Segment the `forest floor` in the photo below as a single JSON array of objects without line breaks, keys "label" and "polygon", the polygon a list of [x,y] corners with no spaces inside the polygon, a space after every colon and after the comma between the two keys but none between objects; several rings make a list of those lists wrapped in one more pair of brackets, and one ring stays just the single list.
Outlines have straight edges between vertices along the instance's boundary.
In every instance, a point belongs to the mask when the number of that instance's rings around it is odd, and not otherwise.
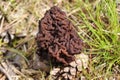
[{"label": "forest floor", "polygon": [[[0,0],[0,62],[0,80],[8,80],[6,79],[13,80],[53,80],[51,76],[50,76],[46,78],[46,74],[44,71],[33,69],[36,68],[37,62],[36,50],[37,50],[35,39],[36,35],[38,31],[38,23],[40,19],[44,16],[45,12],[51,8],[51,7],[56,5],[57,6],[66,13],[68,17],[71,21],[78,29],[78,33],[85,44],[85,46],[82,53],[83,53],[89,57],[88,67],[88,71],[87,71],[83,69],[78,77],[82,80],[120,80],[120,1],[118,0]],[[32,62],[33,58],[36,62]],[[77,79],[72,79],[75,80]]]}]

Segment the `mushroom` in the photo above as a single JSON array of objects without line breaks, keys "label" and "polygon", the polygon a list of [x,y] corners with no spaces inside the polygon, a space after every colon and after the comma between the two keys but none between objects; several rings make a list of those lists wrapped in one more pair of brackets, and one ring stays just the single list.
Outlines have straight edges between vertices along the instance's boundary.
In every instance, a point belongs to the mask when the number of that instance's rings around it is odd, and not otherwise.
[{"label": "mushroom", "polygon": [[74,60],[74,54],[78,54],[80,53],[82,49],[82,45],[83,43],[76,31],[75,28],[75,26],[70,22],[72,21],[68,20],[66,14],[61,10],[57,6],[53,6],[51,9],[46,12],[44,16],[39,22],[39,32],[37,33],[36,42],[37,40],[38,51],[38,55],[42,57],[44,59],[48,59],[48,58],[52,60],[52,62],[63,63],[61,64],[67,65]]}]

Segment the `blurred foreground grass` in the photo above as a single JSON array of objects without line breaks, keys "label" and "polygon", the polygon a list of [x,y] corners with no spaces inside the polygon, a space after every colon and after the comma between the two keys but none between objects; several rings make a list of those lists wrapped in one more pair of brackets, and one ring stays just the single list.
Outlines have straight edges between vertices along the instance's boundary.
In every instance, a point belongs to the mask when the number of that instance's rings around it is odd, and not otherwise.
[{"label": "blurred foreground grass", "polygon": [[[30,56],[30,55],[35,53],[36,49],[36,47],[34,39],[38,30],[38,20],[39,20],[43,17],[45,12],[51,7],[54,5],[58,5],[62,10],[64,10],[69,18],[74,24],[76,26],[79,28],[78,33],[85,43],[86,44],[87,44],[84,49],[84,53],[89,55],[90,59],[89,68],[90,74],[85,71],[83,71],[84,76],[89,80],[94,79],[92,80],[101,79],[106,79],[112,76],[120,75],[120,25],[119,21],[120,17],[119,13],[120,9],[120,1],[118,0],[82,0],[71,0],[67,1],[63,0],[52,0],[54,1],[48,0],[0,0],[0,34],[5,33],[3,32],[7,31],[11,34],[21,36],[26,36],[23,38],[18,39],[14,39],[9,43],[12,45],[8,45],[8,44],[3,42],[1,37],[0,42],[0,47],[7,47],[7,49],[11,50],[16,53],[24,53],[23,56],[25,57]],[[27,43],[29,45],[26,47],[27,46],[23,45]],[[3,54],[1,50],[0,54]]]}]

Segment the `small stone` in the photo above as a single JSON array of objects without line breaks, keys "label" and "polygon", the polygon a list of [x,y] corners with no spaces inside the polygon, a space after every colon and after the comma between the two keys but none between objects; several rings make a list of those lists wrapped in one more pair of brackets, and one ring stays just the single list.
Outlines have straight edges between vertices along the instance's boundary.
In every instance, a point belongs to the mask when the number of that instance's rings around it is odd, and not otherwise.
[{"label": "small stone", "polygon": [[78,65],[77,68],[78,71],[82,71],[82,65]]},{"label": "small stone", "polygon": [[3,39],[4,44],[5,43],[8,43],[12,40],[14,39],[14,35],[8,32],[4,32],[1,34],[0,35]]},{"label": "small stone", "polygon": [[78,60],[76,60],[77,65],[77,69],[78,71],[82,71],[82,62],[79,58]]},{"label": "small stone", "polygon": [[7,34],[7,32],[2,32],[0,35],[1,37],[5,37]]},{"label": "small stone", "polygon": [[4,41],[4,43],[9,43],[9,39],[7,38],[5,38]]},{"label": "small stone", "polygon": [[81,80],[85,80],[87,79],[83,76],[81,76]]},{"label": "small stone", "polygon": [[62,74],[62,75],[66,80],[68,78],[68,74],[66,73]]},{"label": "small stone", "polygon": [[[85,70],[88,66],[89,60],[89,59],[88,55],[85,55],[84,53],[80,53],[82,54],[76,55],[76,59],[79,60],[81,60],[82,65]],[[78,61],[78,63],[79,63],[79,62]]]},{"label": "small stone", "polygon": [[76,69],[71,67],[70,70],[70,74],[74,76],[76,75]]},{"label": "small stone", "polygon": [[64,72],[69,72],[69,67],[65,67],[64,70]]},{"label": "small stone", "polygon": [[63,73],[65,71],[61,70],[60,73]]},{"label": "small stone", "polygon": [[12,33],[11,36],[12,41],[15,37]]},{"label": "small stone", "polygon": [[77,60],[76,61],[77,66],[78,65],[82,65],[82,63],[80,59],[79,59]]},{"label": "small stone", "polygon": [[74,78],[70,75],[68,75],[69,80],[72,80]]},{"label": "small stone", "polygon": [[74,69],[77,65],[75,61],[74,61],[70,63],[70,66],[74,67]]},{"label": "small stone", "polygon": [[49,73],[52,75],[56,75],[60,70],[60,68],[55,68]]}]

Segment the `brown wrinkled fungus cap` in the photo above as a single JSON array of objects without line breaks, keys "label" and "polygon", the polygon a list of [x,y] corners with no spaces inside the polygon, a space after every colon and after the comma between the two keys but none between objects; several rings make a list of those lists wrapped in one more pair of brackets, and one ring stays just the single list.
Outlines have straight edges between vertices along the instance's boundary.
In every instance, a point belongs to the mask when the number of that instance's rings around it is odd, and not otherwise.
[{"label": "brown wrinkled fungus cap", "polygon": [[81,52],[82,48],[82,41],[79,36],[75,30],[74,25],[69,21],[71,20],[68,20],[66,15],[65,12],[61,11],[57,6],[55,6],[53,7],[45,13],[45,15],[39,22],[39,31],[36,38],[37,43],[38,47],[38,52],[39,56],[40,56],[45,59],[49,59],[48,58],[53,60],[53,62],[61,63],[65,65],[67,65],[72,61],[74,60],[74,56],[73,55]]}]

